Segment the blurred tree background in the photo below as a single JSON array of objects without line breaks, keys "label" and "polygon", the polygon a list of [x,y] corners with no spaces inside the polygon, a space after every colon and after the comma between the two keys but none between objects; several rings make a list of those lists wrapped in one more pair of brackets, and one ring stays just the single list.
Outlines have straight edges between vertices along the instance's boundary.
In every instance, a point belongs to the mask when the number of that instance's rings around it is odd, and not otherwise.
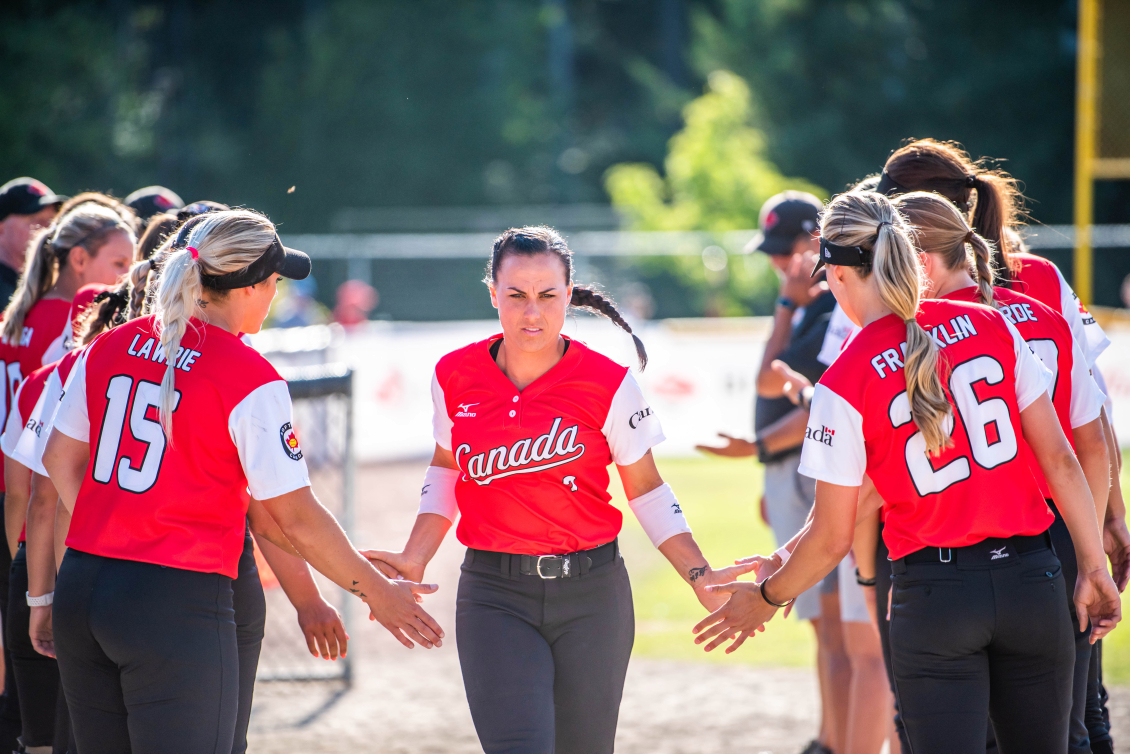
[{"label": "blurred tree background", "polygon": [[[926,136],[962,141],[975,156],[992,155],[1024,182],[1034,218],[1051,224],[1071,221],[1075,3],[1071,0],[478,0],[245,0],[238,2],[112,0],[76,2],[8,0],[0,6],[0,176],[35,175],[58,191],[109,190],[120,195],[153,182],[169,186],[189,201],[206,198],[263,209],[288,232],[327,232],[340,208],[616,203],[632,228],[721,231],[753,227],[763,199],[784,187],[806,187],[826,196],[877,170],[904,138]],[[699,258],[597,263],[613,279],[639,278],[652,288],[656,316],[758,312],[770,303],[762,289],[773,282],[757,259],[711,271]],[[1098,222],[1129,222],[1126,184],[1099,184]],[[478,262],[444,266],[453,274],[478,276]]]}]

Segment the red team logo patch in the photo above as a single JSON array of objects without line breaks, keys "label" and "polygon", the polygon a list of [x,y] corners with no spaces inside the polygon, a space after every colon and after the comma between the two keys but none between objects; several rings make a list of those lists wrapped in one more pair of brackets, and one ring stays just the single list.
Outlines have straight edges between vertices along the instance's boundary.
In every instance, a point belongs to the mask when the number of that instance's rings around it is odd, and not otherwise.
[{"label": "red team logo patch", "polygon": [[301,460],[303,456],[295,430],[292,428],[292,424],[289,422],[283,425],[280,430],[281,441],[285,451],[291,459],[296,461]]}]

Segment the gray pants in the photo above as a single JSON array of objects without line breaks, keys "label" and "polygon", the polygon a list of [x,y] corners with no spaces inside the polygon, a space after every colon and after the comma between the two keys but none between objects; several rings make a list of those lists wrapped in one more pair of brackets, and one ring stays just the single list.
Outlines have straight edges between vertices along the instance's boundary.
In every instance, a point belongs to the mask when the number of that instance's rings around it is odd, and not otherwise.
[{"label": "gray pants", "polygon": [[498,567],[474,562],[474,551],[469,550],[462,569],[457,598],[456,634],[459,657],[471,714],[483,749],[488,754],[602,754],[613,751],[619,707],[634,636],[634,614],[628,574],[621,557],[578,578],[544,580],[537,576],[502,576]]},{"label": "gray pants", "polygon": [[[815,492],[815,480],[799,474],[800,453],[796,453],[783,459],[764,464],[764,490],[767,517],[779,546],[784,545],[803,527],[814,504]],[[811,620],[821,617],[820,593],[835,593],[838,583],[837,571],[833,570],[823,582],[802,593],[797,597],[792,614],[803,620]]]}]

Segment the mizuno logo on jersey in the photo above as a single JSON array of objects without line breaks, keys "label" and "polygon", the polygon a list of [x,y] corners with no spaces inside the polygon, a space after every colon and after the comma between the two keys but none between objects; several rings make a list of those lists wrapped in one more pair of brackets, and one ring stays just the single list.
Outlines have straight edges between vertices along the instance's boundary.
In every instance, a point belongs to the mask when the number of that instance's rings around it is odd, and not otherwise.
[{"label": "mizuno logo on jersey", "polygon": [[532,473],[560,466],[580,458],[585,453],[585,446],[576,442],[578,426],[574,425],[558,433],[562,419],[557,417],[548,432],[535,438],[523,438],[509,446],[504,445],[474,455],[470,444],[461,443],[455,451],[455,460],[460,469],[479,485],[487,485],[493,480],[521,473]]},{"label": "mizuno logo on jersey", "polygon": [[467,417],[473,418],[477,414],[473,412],[469,412],[469,408],[479,405],[478,403],[463,403],[461,404],[457,404],[458,412],[454,415],[456,418]]},{"label": "mizuno logo on jersey", "polygon": [[[166,359],[164,347],[157,339],[149,337],[140,348],[137,347],[140,339],[140,334],[136,334],[127,350],[129,355],[148,360],[157,363],[165,363]],[[177,355],[175,361],[176,368],[189,373],[192,366],[203,353],[191,349],[187,349],[182,346],[178,348]]]},{"label": "mizuno logo on jersey", "polygon": [[[952,318],[949,322],[934,327],[927,331],[938,348],[943,349],[968,337],[978,334],[968,314]],[[876,355],[869,361],[881,379],[885,379],[888,375],[887,368],[892,373],[903,367],[907,344],[904,342],[900,344],[901,354],[893,348],[886,349],[881,353]]]},{"label": "mizuno logo on jersey", "polygon": [[806,427],[805,434],[806,438],[831,447],[835,431],[822,425],[818,428]]}]

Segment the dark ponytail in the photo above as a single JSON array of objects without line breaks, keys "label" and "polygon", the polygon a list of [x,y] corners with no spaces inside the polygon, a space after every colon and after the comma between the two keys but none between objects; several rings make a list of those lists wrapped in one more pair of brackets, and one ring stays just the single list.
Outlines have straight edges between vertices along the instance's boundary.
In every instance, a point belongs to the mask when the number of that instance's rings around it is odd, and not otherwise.
[{"label": "dark ponytail", "polygon": [[[497,282],[497,272],[506,255],[530,255],[548,253],[558,256],[565,268],[567,285],[572,283],[574,270],[572,252],[561,235],[553,228],[546,226],[530,226],[508,229],[495,240],[491,258],[488,263],[484,282],[492,284]],[[585,308],[605,317],[632,336],[639,362],[640,371],[645,370],[648,360],[646,351],[642,342],[615,307],[611,299],[589,288],[574,284],[570,305],[577,308]]]},{"label": "dark ponytail", "polygon": [[608,318],[615,324],[632,336],[640,367],[641,372],[645,370],[648,362],[648,358],[644,345],[638,336],[634,334],[630,325],[626,322],[610,300],[594,290],[574,284],[570,305],[574,307],[591,309],[600,315]]},{"label": "dark ponytail", "polygon": [[85,308],[76,325],[76,341],[83,346],[87,345],[104,332],[126,322],[130,296],[130,285],[126,283],[115,289],[100,292],[95,297],[91,305]]}]

